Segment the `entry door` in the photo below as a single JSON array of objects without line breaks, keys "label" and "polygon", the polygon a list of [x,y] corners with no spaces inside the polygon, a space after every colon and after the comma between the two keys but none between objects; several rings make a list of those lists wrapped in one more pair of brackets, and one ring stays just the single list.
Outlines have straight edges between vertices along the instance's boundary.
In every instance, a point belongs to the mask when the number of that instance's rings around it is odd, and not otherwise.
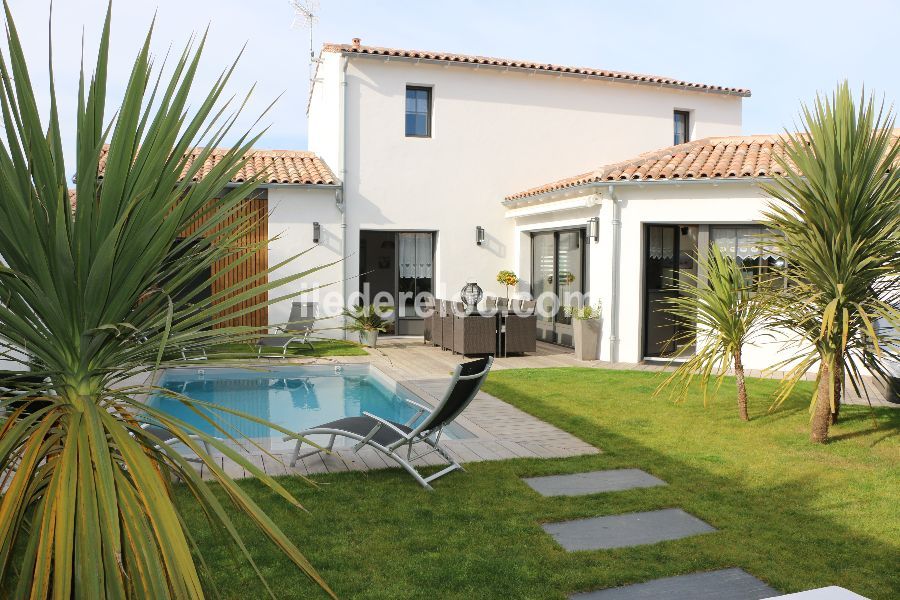
[{"label": "entry door", "polygon": [[[693,352],[693,324],[686,322],[670,313],[668,301],[678,295],[679,282],[686,272],[696,275],[697,225],[647,225],[644,255],[645,275],[644,334],[644,357],[669,357],[678,354],[683,356]],[[685,281],[692,282],[693,278],[688,277]]]},{"label": "entry door", "polygon": [[585,288],[584,276],[585,272],[585,233],[583,228],[557,231],[536,233],[532,234],[532,294],[541,304],[541,308],[538,312],[538,339],[554,343],[571,346],[573,333],[571,319],[565,315],[561,307],[579,302]]}]

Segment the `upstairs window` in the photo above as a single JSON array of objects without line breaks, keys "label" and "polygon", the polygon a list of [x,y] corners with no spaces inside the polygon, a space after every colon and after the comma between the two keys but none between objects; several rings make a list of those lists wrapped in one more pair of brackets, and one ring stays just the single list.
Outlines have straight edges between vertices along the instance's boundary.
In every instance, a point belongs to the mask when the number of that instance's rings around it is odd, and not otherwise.
[{"label": "upstairs window", "polygon": [[678,145],[690,141],[690,116],[688,111],[675,110],[674,113],[674,145]]},{"label": "upstairs window", "polygon": [[432,101],[431,96],[432,92],[431,88],[418,86],[407,86],[406,91],[405,124],[405,135],[408,137],[431,137],[431,113]]}]

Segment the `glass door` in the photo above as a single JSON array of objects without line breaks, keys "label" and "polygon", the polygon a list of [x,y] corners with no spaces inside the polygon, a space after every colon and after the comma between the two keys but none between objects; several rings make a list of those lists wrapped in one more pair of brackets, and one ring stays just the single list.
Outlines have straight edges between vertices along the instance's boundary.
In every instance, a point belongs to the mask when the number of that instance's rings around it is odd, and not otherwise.
[{"label": "glass door", "polygon": [[696,276],[696,265],[698,225],[647,225],[644,258],[645,269],[644,340],[644,356],[648,358],[663,358],[677,355],[684,356],[694,347],[693,325],[670,314],[668,301],[677,296],[682,273],[691,273]]},{"label": "glass door", "polygon": [[566,230],[536,233],[532,234],[532,295],[538,302],[538,339],[554,343],[571,346],[573,342],[573,335],[571,319],[565,316],[562,307],[571,304],[580,303],[585,289],[585,233],[583,229]]}]

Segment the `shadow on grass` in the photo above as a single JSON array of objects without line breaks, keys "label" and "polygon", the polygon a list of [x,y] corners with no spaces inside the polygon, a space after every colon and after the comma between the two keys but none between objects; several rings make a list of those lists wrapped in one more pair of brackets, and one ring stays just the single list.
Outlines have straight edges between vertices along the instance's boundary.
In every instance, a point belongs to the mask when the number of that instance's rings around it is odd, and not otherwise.
[{"label": "shadow on grass", "polygon": [[[765,402],[754,400],[754,421],[742,425],[731,402],[707,410],[647,396],[655,386],[647,374],[606,372],[594,369],[545,369],[491,374],[487,391],[601,448],[604,454],[551,460],[526,459],[468,464],[468,473],[455,473],[436,482],[436,492],[427,494],[399,469],[316,477],[326,485],[313,489],[296,478],[281,478],[282,483],[311,511],[307,514],[295,510],[253,481],[242,484],[311,559],[342,598],[564,598],[570,593],[731,566],[741,567],[786,593],[835,583],[875,599],[895,597],[900,584],[896,568],[896,469],[860,446],[864,435],[823,448],[805,444],[805,404],[800,394],[789,401],[785,415],[764,418]],[[543,522],[657,509],[677,506],[717,527],[716,533],[650,545],[605,551],[567,553],[539,528]],[[580,497],[544,498],[529,488],[519,477],[625,467],[639,467],[667,481],[667,486]],[[244,598],[260,590],[247,565],[232,561],[219,531],[210,530],[197,510],[189,505],[187,521],[214,568],[213,578],[226,597]],[[316,589],[275,548],[238,519],[253,554],[278,596],[318,597]],[[849,409],[838,435],[858,421],[855,409]],[[752,383],[751,392],[761,397],[768,384]]]},{"label": "shadow on grass", "polygon": [[[778,412],[755,414],[743,439],[723,430],[719,440],[683,440],[697,430],[696,423],[670,423],[683,429],[672,439],[682,439],[683,445],[666,446],[667,438],[625,434],[621,428],[606,426],[589,405],[605,399],[595,396],[589,400],[570,387],[571,397],[583,399],[567,405],[541,398],[540,391],[521,379],[516,383],[492,383],[488,391],[540,418],[561,427],[605,451],[598,461],[606,468],[639,467],[667,481],[670,486],[652,490],[660,503],[656,508],[679,506],[720,529],[715,535],[698,537],[695,544],[700,569],[739,566],[786,592],[837,584],[874,598],[894,598],[900,585],[895,563],[900,553],[889,532],[897,533],[898,519],[892,503],[899,488],[888,467],[871,482],[858,474],[846,479],[845,466],[830,467],[817,461],[828,457],[829,447],[804,449],[815,454],[816,461],[765,465],[779,449],[773,444],[766,453],[766,429],[772,424],[792,422],[795,426],[777,433],[789,433],[806,424],[806,390],[797,391]],[[900,410],[877,409],[879,425],[833,435],[834,442],[871,439],[870,447],[900,433]],[[869,512],[868,529],[889,533],[877,537],[847,525],[854,518],[836,519],[823,508],[858,506],[872,501],[871,488],[882,491],[879,504],[857,511],[864,514],[871,508],[884,512]],[[839,430],[871,418],[869,407],[844,407]],[[749,436],[756,436],[758,449],[741,457],[728,456],[742,451]],[[725,468],[709,468],[709,454],[725,459]],[[760,457],[755,467],[742,459]],[[735,414],[731,416],[733,426],[742,427]],[[694,409],[688,420],[703,418]],[[671,406],[660,408],[661,414],[677,408]],[[572,517],[597,515],[593,510]],[[706,449],[707,457],[697,453],[695,449]],[[727,397],[727,380],[721,391]],[[542,474],[555,471],[540,467]],[[716,421],[719,415],[706,415]],[[662,444],[647,444],[654,439]]]}]

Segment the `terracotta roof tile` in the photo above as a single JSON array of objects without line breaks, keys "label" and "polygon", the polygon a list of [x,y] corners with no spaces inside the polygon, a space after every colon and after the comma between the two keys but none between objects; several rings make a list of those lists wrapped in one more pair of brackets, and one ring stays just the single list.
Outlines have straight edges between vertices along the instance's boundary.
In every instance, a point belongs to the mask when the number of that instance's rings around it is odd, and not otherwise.
[{"label": "terracotta roof tile", "polygon": [[535,70],[550,72],[580,75],[607,80],[637,83],[644,83],[700,91],[748,97],[752,92],[748,89],[691,82],[664,76],[640,74],[584,67],[563,66],[545,63],[472,55],[467,55],[434,51],[410,50],[360,45],[356,39],[353,44],[327,43],[323,45],[322,51],[424,60]]},{"label": "terracotta roof tile", "polygon": [[[235,183],[242,183],[259,174],[263,174],[261,184],[329,185],[337,185],[337,179],[327,165],[314,153],[306,151],[268,150],[252,150],[249,159],[242,169],[237,172],[231,181]],[[206,175],[223,157],[228,150],[217,148],[212,151],[194,177],[195,182]],[[104,148],[100,160],[99,168],[101,178],[106,166],[107,148]],[[200,154],[193,151],[185,167],[190,167]]]},{"label": "terracotta roof tile", "polygon": [[601,167],[593,171],[563,179],[507,196],[506,200],[518,200],[541,194],[592,183],[624,181],[651,181],[709,179],[732,179],[766,177],[785,173],[773,157],[783,153],[778,136],[761,135],[707,138],[642,154],[632,159]]}]

